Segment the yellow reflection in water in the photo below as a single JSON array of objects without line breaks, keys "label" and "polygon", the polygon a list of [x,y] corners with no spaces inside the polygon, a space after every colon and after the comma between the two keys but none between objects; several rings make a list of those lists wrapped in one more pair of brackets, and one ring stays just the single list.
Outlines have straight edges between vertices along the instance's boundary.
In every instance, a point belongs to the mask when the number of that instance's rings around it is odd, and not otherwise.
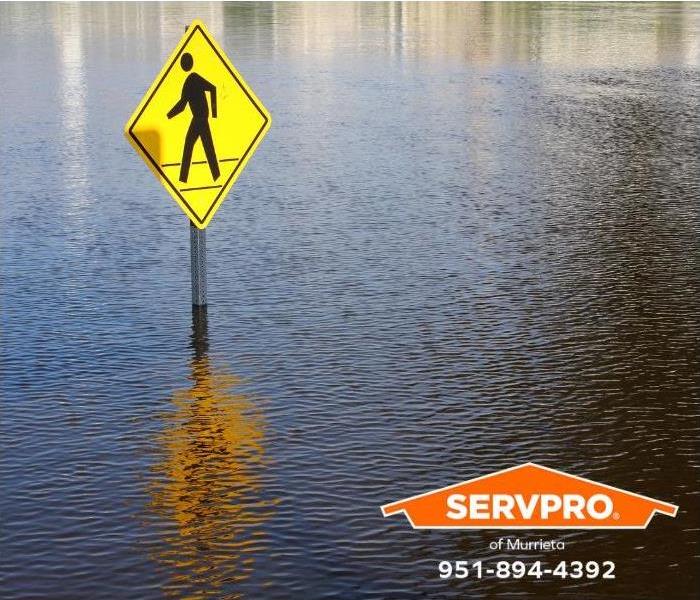
[{"label": "yellow reflection in water", "polygon": [[251,576],[254,564],[253,556],[265,550],[266,540],[260,525],[270,518],[273,502],[262,498],[262,472],[265,467],[264,415],[249,397],[234,390],[242,382],[239,377],[212,366],[207,350],[206,314],[194,314],[191,386],[173,393],[174,412],[166,416],[165,426],[159,437],[162,459],[154,466],[158,476],[150,486],[151,508],[160,521],[166,521],[165,540],[154,557],[174,574],[165,589],[168,595],[191,598],[220,597],[223,586],[232,587]]}]

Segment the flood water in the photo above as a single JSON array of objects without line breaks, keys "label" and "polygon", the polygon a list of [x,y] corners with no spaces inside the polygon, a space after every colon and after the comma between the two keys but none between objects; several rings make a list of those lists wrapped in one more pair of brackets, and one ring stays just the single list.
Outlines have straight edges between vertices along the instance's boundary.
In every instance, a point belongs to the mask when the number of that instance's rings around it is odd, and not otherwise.
[{"label": "flood water", "polygon": [[[700,413],[700,143],[700,4],[264,4],[0,4],[2,291],[2,599],[51,598],[492,598],[504,596],[691,600],[700,595]],[[197,16],[205,22],[273,116],[273,126],[208,229],[210,305],[206,319],[190,312],[188,221],[122,136],[122,127],[189,22]],[[509,554],[531,560],[615,560],[615,581],[439,580],[438,560],[496,559],[488,545],[499,531],[413,531],[402,516],[382,518],[379,505],[531,460],[681,506],[675,519],[657,514],[646,531],[521,532],[521,539],[557,538],[568,542],[564,552]]]}]

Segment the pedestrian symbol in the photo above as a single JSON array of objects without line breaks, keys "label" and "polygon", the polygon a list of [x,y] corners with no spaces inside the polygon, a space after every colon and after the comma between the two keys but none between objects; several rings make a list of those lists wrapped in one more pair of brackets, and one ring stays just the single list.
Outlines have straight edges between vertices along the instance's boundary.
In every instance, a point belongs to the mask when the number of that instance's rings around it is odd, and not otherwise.
[{"label": "pedestrian symbol", "polygon": [[271,120],[269,114],[201,22],[196,20],[187,30],[129,120],[125,128],[126,137],[183,210],[198,228],[205,228],[269,128]]},{"label": "pedestrian symbol", "polygon": [[[211,133],[208,122],[209,114],[208,105],[205,92],[209,92],[211,96],[211,114],[213,118],[217,118],[216,87],[196,73],[193,72],[188,76],[183,85],[181,98],[167,114],[169,119],[181,113],[189,103],[192,115],[192,119],[185,138],[179,180],[184,183],[188,182],[188,177],[194,145],[198,138],[201,140],[213,180],[217,180],[220,174]],[[188,52],[181,55],[180,63],[184,71],[191,71],[193,64],[193,58]]]}]

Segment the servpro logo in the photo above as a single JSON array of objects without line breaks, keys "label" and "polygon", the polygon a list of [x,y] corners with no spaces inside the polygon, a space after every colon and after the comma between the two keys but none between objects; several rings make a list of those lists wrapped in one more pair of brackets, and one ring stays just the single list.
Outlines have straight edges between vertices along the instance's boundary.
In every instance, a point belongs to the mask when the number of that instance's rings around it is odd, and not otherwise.
[{"label": "servpro logo", "polygon": [[414,528],[454,529],[645,529],[656,512],[675,517],[677,506],[532,463],[521,465],[385,505],[381,509],[384,517],[403,512]]}]

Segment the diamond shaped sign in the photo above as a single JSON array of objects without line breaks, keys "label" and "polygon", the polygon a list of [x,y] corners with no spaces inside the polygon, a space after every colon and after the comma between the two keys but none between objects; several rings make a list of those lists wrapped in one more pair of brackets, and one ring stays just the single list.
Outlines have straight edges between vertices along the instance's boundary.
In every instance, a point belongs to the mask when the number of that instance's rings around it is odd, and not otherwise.
[{"label": "diamond shaped sign", "polygon": [[125,136],[173,198],[196,226],[202,230],[206,227],[270,127],[271,117],[201,21],[194,21],[171,54],[125,126]]}]

